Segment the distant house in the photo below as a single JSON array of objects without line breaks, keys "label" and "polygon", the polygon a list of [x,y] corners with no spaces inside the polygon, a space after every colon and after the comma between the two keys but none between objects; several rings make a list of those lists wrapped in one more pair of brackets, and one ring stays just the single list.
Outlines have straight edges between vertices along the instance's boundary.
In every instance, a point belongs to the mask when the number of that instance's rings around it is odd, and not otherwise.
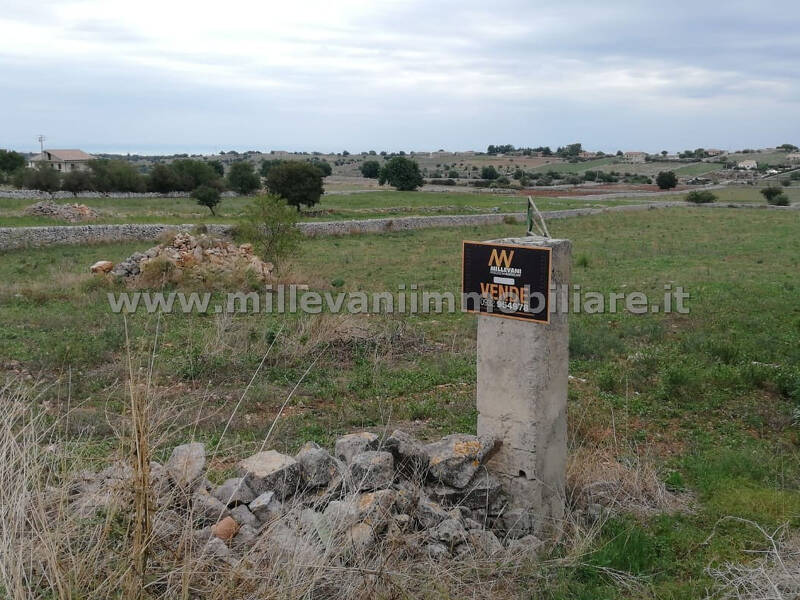
[{"label": "distant house", "polygon": [[32,168],[36,167],[40,164],[44,163],[61,172],[77,171],[88,170],[90,161],[95,159],[95,157],[77,149],[55,149],[53,150],[46,150],[30,159],[28,166]]},{"label": "distant house", "polygon": [[719,156],[725,154],[725,151],[720,149],[706,149],[705,151],[706,155],[713,157],[715,156]]},{"label": "distant house", "polygon": [[749,159],[750,160],[745,160],[738,163],[737,166],[738,168],[748,170],[753,170],[758,168],[758,164],[755,160]]},{"label": "distant house", "polygon": [[643,152],[625,152],[623,155],[623,161],[629,163],[642,163],[646,162],[647,153]]},{"label": "distant house", "polygon": [[795,152],[788,154],[786,158],[790,162],[800,162],[800,152]]},{"label": "distant house", "polygon": [[587,159],[591,159],[597,157],[597,152],[583,151],[578,154],[579,159],[580,158]]}]

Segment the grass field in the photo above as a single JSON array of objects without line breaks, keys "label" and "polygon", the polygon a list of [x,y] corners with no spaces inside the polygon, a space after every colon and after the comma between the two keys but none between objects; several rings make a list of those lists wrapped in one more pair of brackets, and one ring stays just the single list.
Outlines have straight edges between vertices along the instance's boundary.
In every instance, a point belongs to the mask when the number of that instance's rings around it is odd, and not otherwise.
[{"label": "grass field", "polygon": [[[800,388],[800,221],[794,212],[686,209],[681,208],[553,221],[550,233],[573,240],[573,283],[597,292],[636,290],[660,296],[665,284],[684,287],[691,294],[688,315],[577,314],[570,317],[569,437],[572,456],[603,456],[616,465],[652,464],[672,492],[684,498],[689,510],[640,514],[617,510],[605,523],[576,568],[553,567],[526,592],[544,598],[699,598],[713,583],[704,568],[724,562],[747,563],[768,543],[753,527],[721,519],[727,515],[752,520],[771,530],[786,522],[794,532],[800,523],[800,437],[797,425]],[[220,457],[244,456],[254,449],[290,388],[303,379],[274,437],[276,450],[293,450],[309,438],[328,445],[337,434],[360,428],[404,427],[423,437],[475,429],[475,318],[464,314],[333,316],[171,314],[160,317],[138,313],[127,318],[133,354],[149,354],[158,330],[155,389],[166,412],[176,405],[191,407],[199,415],[188,434],[214,447],[231,410],[272,342],[276,341],[221,446]],[[37,385],[37,401],[54,417],[72,409],[67,428],[91,449],[89,460],[101,460],[109,450],[117,416],[124,410],[126,337],[121,315],[110,314],[105,293],[120,289],[87,273],[88,265],[101,258],[117,261],[149,243],[39,249],[5,253],[0,263],[0,362],[7,377],[18,375]],[[306,240],[301,254],[281,271],[283,279],[307,282],[315,289],[395,291],[399,284],[417,284],[420,290],[458,291],[461,240],[497,238],[522,233],[519,224]],[[609,570],[629,573],[638,583],[633,591],[616,586]],[[217,458],[212,466],[222,477],[233,458]],[[565,550],[556,545],[550,559]]]},{"label": "grass field", "polygon": [[[520,196],[477,193],[451,193],[376,191],[353,194],[324,195],[312,213],[303,215],[302,220],[354,219],[387,216],[406,216],[426,214],[461,214],[497,212],[524,212],[526,200]],[[239,218],[250,199],[245,197],[223,198],[214,215],[190,198],[82,199],[77,201],[99,211],[100,217],[94,223],[157,223],[172,224],[195,223],[233,223]],[[70,223],[45,217],[24,216],[24,208],[35,201],[28,199],[0,199],[0,226],[66,225]],[[587,206],[595,204],[590,198],[542,199],[536,203],[541,210]],[[625,199],[603,202],[604,206],[629,202]]]}]

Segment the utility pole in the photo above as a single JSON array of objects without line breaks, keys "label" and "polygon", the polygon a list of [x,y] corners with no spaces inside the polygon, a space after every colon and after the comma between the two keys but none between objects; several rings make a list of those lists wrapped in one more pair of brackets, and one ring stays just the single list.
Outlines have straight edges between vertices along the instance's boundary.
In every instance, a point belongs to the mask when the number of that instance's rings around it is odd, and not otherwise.
[{"label": "utility pole", "polygon": [[39,134],[37,138],[40,144],[40,150],[42,154],[43,152],[43,144],[47,137],[42,134]]}]

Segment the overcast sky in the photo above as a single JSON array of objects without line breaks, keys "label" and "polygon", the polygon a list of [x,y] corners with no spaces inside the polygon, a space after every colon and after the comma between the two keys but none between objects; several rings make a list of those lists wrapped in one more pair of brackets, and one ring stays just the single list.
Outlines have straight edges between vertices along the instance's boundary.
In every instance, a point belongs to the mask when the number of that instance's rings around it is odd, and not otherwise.
[{"label": "overcast sky", "polygon": [[170,0],[0,0],[0,147],[36,150],[36,134],[46,134],[49,147],[122,152],[216,152],[223,149],[352,151],[374,150],[483,149],[490,143],[553,147],[581,140],[588,149],[661,151],[703,146],[730,149],[800,142],[800,1],[569,1],[303,0],[299,2]]}]

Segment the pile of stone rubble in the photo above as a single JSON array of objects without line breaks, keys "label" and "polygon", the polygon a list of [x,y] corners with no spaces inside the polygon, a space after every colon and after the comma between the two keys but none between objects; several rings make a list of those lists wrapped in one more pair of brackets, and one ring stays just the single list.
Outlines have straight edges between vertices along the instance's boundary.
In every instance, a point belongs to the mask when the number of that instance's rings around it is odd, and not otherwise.
[{"label": "pile of stone rubble", "polygon": [[98,213],[84,204],[59,204],[50,200],[45,200],[36,203],[25,208],[25,214],[31,216],[43,216],[65,220],[71,222],[78,222],[92,220],[98,218]]},{"label": "pile of stone rubble", "polygon": [[261,281],[267,281],[272,277],[273,264],[262,260],[254,254],[251,244],[237,245],[228,241],[203,235],[194,236],[188,233],[177,233],[169,242],[160,244],[144,252],[137,252],[113,267],[111,273],[116,276],[126,278],[139,276],[146,263],[155,259],[163,259],[172,263],[181,271],[201,267],[222,272],[230,272],[240,269],[250,269]]},{"label": "pile of stone rubble", "polygon": [[[336,441],[334,455],[310,441],[293,457],[271,450],[258,453],[238,463],[239,475],[215,487],[205,477],[206,459],[202,443],[192,443],[176,447],[165,465],[151,463],[151,482],[155,497],[154,538],[174,549],[189,542],[212,557],[229,562],[261,549],[311,561],[369,551],[384,543],[391,543],[400,556],[440,559],[472,553],[483,557],[505,552],[535,552],[542,544],[532,533],[533,525],[527,512],[510,508],[500,484],[483,466],[496,444],[494,439],[463,434],[452,434],[427,445],[398,430],[382,440],[371,432],[349,434]],[[70,507],[85,518],[120,501],[130,490],[130,467],[117,465],[95,474],[83,473],[74,483]]]}]

